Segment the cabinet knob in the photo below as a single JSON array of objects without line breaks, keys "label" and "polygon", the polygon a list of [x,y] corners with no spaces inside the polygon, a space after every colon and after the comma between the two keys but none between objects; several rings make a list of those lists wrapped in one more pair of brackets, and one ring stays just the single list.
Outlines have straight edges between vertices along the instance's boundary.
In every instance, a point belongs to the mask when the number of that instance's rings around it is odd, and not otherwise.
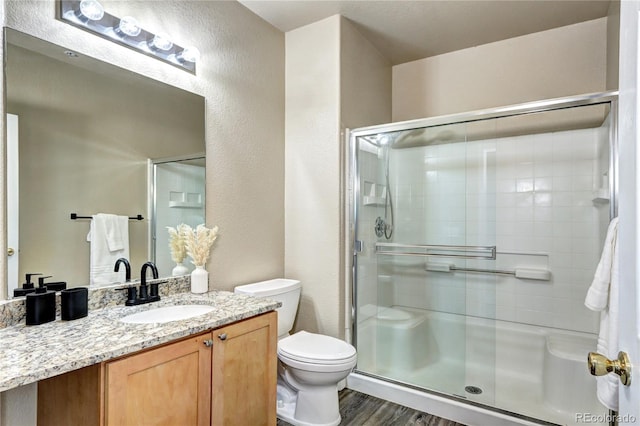
[{"label": "cabinet knob", "polygon": [[213,345],[213,340],[211,339],[206,339],[208,340],[204,340],[203,342],[206,347],[212,347]]},{"label": "cabinet knob", "polygon": [[223,341],[227,339],[227,334],[225,333],[223,333],[219,335],[218,334],[218,338]]}]

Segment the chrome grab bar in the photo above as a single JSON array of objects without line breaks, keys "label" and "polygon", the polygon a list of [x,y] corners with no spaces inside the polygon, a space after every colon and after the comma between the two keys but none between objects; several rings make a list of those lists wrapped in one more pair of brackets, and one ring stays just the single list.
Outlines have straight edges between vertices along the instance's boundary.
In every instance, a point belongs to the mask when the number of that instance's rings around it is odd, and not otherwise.
[{"label": "chrome grab bar", "polygon": [[511,275],[516,276],[516,271],[514,270],[510,271],[506,270],[495,270],[476,268],[460,268],[455,266],[451,266],[450,269],[452,271],[470,272],[477,273],[483,273],[503,275]]},{"label": "chrome grab bar", "polygon": [[488,274],[511,275],[518,279],[523,279],[545,281],[551,281],[551,271],[544,268],[519,268],[517,267],[513,270],[488,269],[478,268],[457,267],[456,265],[452,264],[426,261],[425,271],[436,272],[454,272],[458,271],[462,272],[483,273]]},{"label": "chrome grab bar", "polygon": [[[467,246],[445,245],[419,245],[392,243],[383,243],[379,242],[375,244],[375,250],[376,254],[384,255],[403,256],[445,257],[454,258],[496,260],[496,246]],[[425,251],[409,251],[412,249],[419,249]],[[397,251],[393,249],[403,249],[403,251]]]}]

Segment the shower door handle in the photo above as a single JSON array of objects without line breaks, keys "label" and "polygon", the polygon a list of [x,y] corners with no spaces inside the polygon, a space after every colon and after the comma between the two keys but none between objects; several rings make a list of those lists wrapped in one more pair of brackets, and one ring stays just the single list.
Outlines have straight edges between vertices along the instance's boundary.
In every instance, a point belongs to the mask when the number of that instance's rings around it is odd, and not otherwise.
[{"label": "shower door handle", "polygon": [[610,373],[614,373],[618,375],[622,384],[629,387],[631,383],[631,365],[627,353],[623,352],[619,352],[617,360],[610,360],[603,355],[595,352],[589,352],[588,357],[588,367],[591,375],[600,376]]}]

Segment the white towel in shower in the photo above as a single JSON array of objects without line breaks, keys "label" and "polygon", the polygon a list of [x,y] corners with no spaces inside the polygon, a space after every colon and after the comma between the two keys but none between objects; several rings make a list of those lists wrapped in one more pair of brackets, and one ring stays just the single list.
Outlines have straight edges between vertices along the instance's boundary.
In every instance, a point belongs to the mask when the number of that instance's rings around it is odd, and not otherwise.
[{"label": "white towel in shower", "polygon": [[[618,300],[619,278],[618,251],[618,218],[614,218],[609,225],[602,254],[594,276],[594,279],[587,293],[585,300],[585,306],[592,310],[601,312],[600,325],[597,348],[597,352],[611,359],[617,359],[618,353]],[[611,410],[618,410],[618,391],[619,381],[617,375],[608,374],[604,376],[596,377],[597,383],[597,396],[601,403]]]},{"label": "white towel in shower", "polygon": [[119,274],[114,272],[114,268],[116,260],[122,257],[129,259],[129,220],[127,216],[118,216],[110,214],[97,214],[92,217],[89,234],[87,239],[90,243],[90,284],[104,284],[114,282],[118,280]]}]

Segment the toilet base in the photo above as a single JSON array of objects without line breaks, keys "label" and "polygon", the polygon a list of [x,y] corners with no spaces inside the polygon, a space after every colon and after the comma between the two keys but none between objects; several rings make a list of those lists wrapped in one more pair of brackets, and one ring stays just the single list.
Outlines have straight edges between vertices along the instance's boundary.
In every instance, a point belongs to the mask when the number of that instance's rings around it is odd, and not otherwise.
[{"label": "toilet base", "polygon": [[[277,408],[277,418],[278,418],[294,426],[319,426],[320,424],[316,423],[312,423],[302,422],[294,418],[295,408],[295,403],[289,403]],[[329,423],[322,424],[322,426],[336,426],[340,424],[341,418],[339,417],[336,421]]]},{"label": "toilet base", "polygon": [[[277,408],[276,413],[278,418],[294,426],[337,426],[342,421],[336,406],[336,412],[337,418],[327,422],[325,418],[322,423],[303,421],[295,418],[295,416],[297,405],[297,392],[285,384],[279,378],[277,388]],[[336,390],[336,401],[337,399],[337,388]]]}]

